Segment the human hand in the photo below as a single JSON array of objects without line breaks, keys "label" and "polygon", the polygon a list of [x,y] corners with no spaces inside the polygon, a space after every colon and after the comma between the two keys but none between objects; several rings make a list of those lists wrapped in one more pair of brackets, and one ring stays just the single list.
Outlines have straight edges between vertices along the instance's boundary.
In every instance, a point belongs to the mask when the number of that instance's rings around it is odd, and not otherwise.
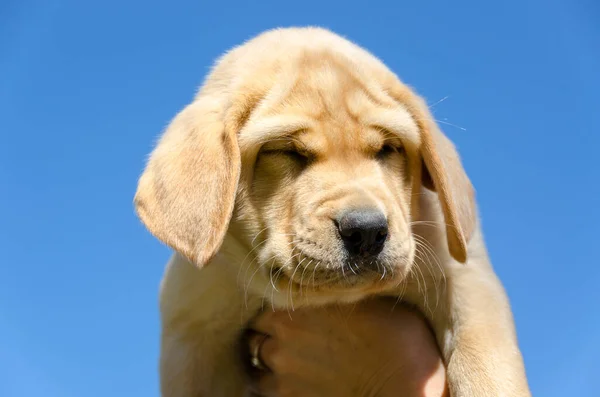
[{"label": "human hand", "polygon": [[445,370],[435,341],[424,320],[417,314],[401,306],[394,307],[395,301],[381,298],[367,300],[356,304],[300,309],[293,312],[266,312],[257,317],[252,325],[253,334],[249,338],[250,351],[258,351],[259,360],[268,368],[260,371],[253,371],[253,391],[261,396],[331,396],[446,396]]}]

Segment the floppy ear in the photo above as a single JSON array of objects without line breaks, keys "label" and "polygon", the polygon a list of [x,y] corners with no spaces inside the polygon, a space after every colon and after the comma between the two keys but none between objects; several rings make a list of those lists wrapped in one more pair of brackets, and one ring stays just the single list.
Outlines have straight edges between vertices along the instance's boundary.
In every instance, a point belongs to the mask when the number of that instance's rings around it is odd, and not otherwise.
[{"label": "floppy ear", "polygon": [[181,253],[198,266],[202,266],[212,258],[221,245],[232,215],[240,172],[240,153],[237,141],[237,130],[234,125],[229,126],[225,121],[225,102],[206,96],[200,96],[177,115],[170,124],[153,152],[139,181],[134,200],[135,209],[141,220],[153,235],[175,250]]},{"label": "floppy ear", "polygon": [[459,156],[453,144],[438,127],[424,100],[418,98],[421,122],[419,122],[421,129],[421,153],[424,165],[422,171],[421,180],[424,186],[437,192],[445,220],[449,251],[456,260],[462,263],[467,261],[467,244],[476,225],[475,193],[471,183],[463,167]]}]

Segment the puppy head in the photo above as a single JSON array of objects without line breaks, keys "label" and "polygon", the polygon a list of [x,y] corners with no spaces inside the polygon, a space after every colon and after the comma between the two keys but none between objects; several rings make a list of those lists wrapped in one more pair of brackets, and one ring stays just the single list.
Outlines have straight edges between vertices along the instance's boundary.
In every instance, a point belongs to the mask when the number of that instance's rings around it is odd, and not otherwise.
[{"label": "puppy head", "polygon": [[[194,102],[176,117],[157,146],[139,183],[135,203],[139,216],[153,234],[201,267],[218,251],[227,230],[256,254],[257,271],[268,277],[276,288],[281,285],[300,290],[306,284],[314,294],[354,291],[364,293],[389,287],[401,281],[409,270],[416,252],[410,223],[417,218],[419,192],[423,180],[429,181],[438,194],[446,221],[449,251],[458,261],[466,261],[466,243],[473,227],[473,209],[470,185],[452,145],[437,128],[424,103],[381,65],[371,60],[361,65],[331,50],[311,51],[304,50],[280,63],[275,57],[243,63],[233,53],[223,60]],[[245,54],[252,53],[246,44]]]}]

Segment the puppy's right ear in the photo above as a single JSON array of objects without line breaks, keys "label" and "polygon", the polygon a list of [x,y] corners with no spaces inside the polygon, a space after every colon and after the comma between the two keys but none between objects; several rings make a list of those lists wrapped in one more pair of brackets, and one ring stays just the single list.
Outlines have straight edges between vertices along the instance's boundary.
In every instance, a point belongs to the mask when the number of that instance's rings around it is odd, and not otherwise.
[{"label": "puppy's right ear", "polygon": [[200,96],[177,115],[170,124],[153,152],[139,181],[134,200],[134,205],[139,218],[154,236],[175,250],[181,253],[198,266],[203,266],[212,258],[221,245],[232,215],[240,173],[241,163],[235,124],[225,125],[225,102],[208,96]]},{"label": "puppy's right ear", "polygon": [[453,143],[446,137],[437,124],[424,100],[419,97],[414,97],[420,109],[421,139],[421,149],[423,161],[423,167],[421,176],[423,186],[437,192],[446,224],[446,231],[449,250],[454,259],[462,263],[466,263],[468,256],[468,243],[475,229],[477,212],[475,204],[475,192],[470,180],[463,167],[458,153]]}]

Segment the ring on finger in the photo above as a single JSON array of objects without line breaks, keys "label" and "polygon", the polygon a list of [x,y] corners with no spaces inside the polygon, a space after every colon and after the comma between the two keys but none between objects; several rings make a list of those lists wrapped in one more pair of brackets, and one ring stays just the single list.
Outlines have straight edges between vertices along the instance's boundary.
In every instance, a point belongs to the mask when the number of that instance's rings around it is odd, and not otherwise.
[{"label": "ring on finger", "polygon": [[268,337],[268,335],[263,334],[258,341],[251,350],[250,363],[253,367],[259,370],[264,371],[269,370],[269,369],[260,358],[260,351],[262,346]]}]

